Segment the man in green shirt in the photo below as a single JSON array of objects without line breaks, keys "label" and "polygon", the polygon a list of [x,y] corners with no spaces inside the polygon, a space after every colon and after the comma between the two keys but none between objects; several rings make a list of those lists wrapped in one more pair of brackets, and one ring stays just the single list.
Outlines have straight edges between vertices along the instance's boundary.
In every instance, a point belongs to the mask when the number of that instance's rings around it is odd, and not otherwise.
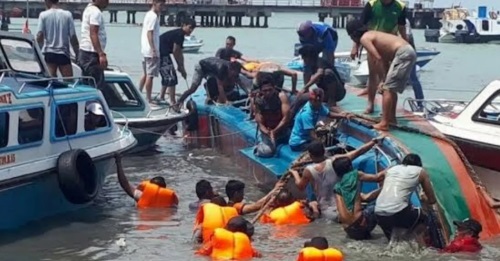
[{"label": "man in green shirt", "polygon": [[[369,0],[365,6],[361,16],[361,21],[370,28],[368,29],[397,35],[399,33],[404,39],[408,41],[408,37],[406,33],[406,17],[407,9],[404,3],[399,0]],[[374,100],[377,88],[381,80],[380,76],[376,73],[374,59],[368,55],[369,76],[367,89],[360,94],[361,95],[368,94],[368,106],[365,113],[369,114],[373,113],[374,104]],[[354,43],[351,53],[351,58],[355,59],[361,46],[358,44]]]}]

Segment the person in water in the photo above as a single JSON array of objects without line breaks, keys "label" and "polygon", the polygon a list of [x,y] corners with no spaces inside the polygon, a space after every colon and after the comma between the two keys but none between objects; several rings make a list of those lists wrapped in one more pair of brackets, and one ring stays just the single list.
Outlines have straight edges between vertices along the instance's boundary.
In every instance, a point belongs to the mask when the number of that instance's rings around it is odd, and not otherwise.
[{"label": "person in water", "polygon": [[220,103],[227,103],[229,97],[234,91],[235,84],[240,82],[239,76],[241,69],[241,64],[237,62],[231,62],[215,57],[209,57],[199,61],[199,62],[195,67],[194,74],[192,80],[191,87],[182,94],[175,107],[179,108],[186,98],[195,92],[201,84],[203,79],[211,77],[215,77],[216,84],[207,84],[208,92],[211,100],[214,100]]},{"label": "person in water", "polygon": [[259,79],[259,96],[255,98],[255,120],[259,128],[261,140],[255,149],[255,155],[262,157],[273,157],[275,153],[277,145],[287,143],[290,135],[289,120],[290,101],[286,93],[277,91],[272,76],[268,75]]},{"label": "person in water", "polygon": [[308,92],[310,87],[316,84],[320,88],[326,93],[323,102],[327,102],[329,107],[336,106],[336,103],[341,101],[346,96],[346,91],[342,80],[333,63],[322,57],[318,57],[317,53],[313,45],[305,45],[298,51],[304,61],[304,65],[310,68],[310,73],[304,73],[304,81],[305,85],[301,92],[306,93]]},{"label": "person in water", "polygon": [[[335,29],[325,23],[314,23],[309,20],[300,24],[297,32],[301,45],[312,45],[314,48],[316,54],[323,53],[323,58],[325,58],[330,64],[334,64],[334,54],[337,46],[338,40],[338,35]],[[307,64],[304,67],[306,73]]]},{"label": "person in water", "polygon": [[371,231],[376,227],[377,223],[374,211],[374,205],[370,205],[363,209],[362,202],[368,202],[374,200],[380,192],[380,188],[367,194],[361,193],[361,182],[380,182],[383,177],[382,172],[375,174],[366,174],[352,167],[352,161],[346,157],[341,157],[332,162],[334,170],[340,180],[335,184],[334,189],[336,198],[336,202],[339,215],[339,220],[349,238],[357,240],[371,239]]},{"label": "person in water", "polygon": [[[374,59],[380,75],[382,76],[382,80],[379,85],[379,90],[383,95],[382,109],[383,109],[381,122],[372,127],[384,131],[388,130],[390,124],[397,124],[396,111],[398,92],[402,93],[405,89],[411,73],[415,65],[416,59],[416,52],[408,42],[402,38],[388,33],[373,31],[368,31],[367,27],[358,20],[353,20],[347,23],[346,30],[354,42],[361,44]],[[373,113],[373,102],[371,102],[367,108],[366,113]],[[386,66],[390,63],[390,67]]]},{"label": "person in water", "polygon": [[137,207],[142,208],[153,208],[176,207],[179,202],[175,191],[167,187],[165,179],[163,177],[157,176],[148,181],[144,181],[136,188],[130,184],[124,173],[121,161],[121,155],[116,152],[115,158],[117,169],[117,176],[120,185],[127,195],[134,199],[137,203]]},{"label": "person in water", "polygon": [[309,90],[309,100],[298,112],[294,119],[294,123],[289,141],[290,146],[292,151],[303,151],[307,149],[310,144],[318,139],[315,131],[315,127],[320,117],[325,117],[327,116],[331,118],[344,119],[352,117],[352,114],[346,113],[336,113],[331,111],[322,103],[324,96],[324,90],[317,88]]},{"label": "person in water", "polygon": [[200,206],[211,201],[215,196],[217,196],[212,187],[210,182],[204,179],[202,179],[196,183],[195,188],[196,194],[198,198],[198,201],[190,203],[189,205],[189,209],[192,210],[198,210]]},{"label": "person in water", "polygon": [[222,228],[226,226],[227,222],[231,218],[239,215],[235,207],[227,206],[226,200],[221,196],[214,196],[210,202],[206,203],[199,208],[196,217],[193,233],[193,238],[199,243],[205,243],[209,241],[213,233],[216,228]]},{"label": "person in water", "polygon": [[305,190],[307,185],[310,184],[313,189],[316,199],[318,203],[321,216],[329,220],[338,221],[338,215],[336,201],[334,193],[334,185],[338,182],[339,178],[333,167],[332,162],[340,158],[345,157],[352,161],[369,150],[378,143],[380,139],[373,139],[356,150],[342,154],[338,154],[331,157],[325,157],[325,148],[322,142],[318,141],[315,141],[310,144],[308,148],[308,152],[311,159],[314,163],[307,166],[304,170],[301,176],[297,170],[291,170],[295,183],[299,190]]},{"label": "person in water", "polygon": [[260,199],[255,203],[243,203],[244,197],[244,193],[245,185],[243,182],[236,180],[229,180],[225,187],[226,194],[228,198],[228,205],[235,207],[240,215],[243,215],[253,213],[259,211],[268,200],[271,196],[281,189],[285,184],[282,180],[278,181],[275,185],[274,189],[272,190],[265,196]]},{"label": "person in water", "polygon": [[272,209],[263,214],[260,220],[263,223],[271,223],[276,225],[299,224],[305,224],[309,223],[318,217],[319,217],[319,211],[317,207],[317,202],[308,202],[300,201],[294,198],[290,191],[286,189],[282,189],[278,194],[275,201]]},{"label": "person in water", "polygon": [[416,232],[417,236],[425,229],[428,217],[422,210],[411,205],[410,200],[411,194],[416,191],[420,185],[426,195],[420,199],[424,203],[431,206],[436,203],[436,199],[429,176],[422,166],[421,158],[416,154],[407,154],[404,158],[401,164],[392,167],[383,172],[384,180],[382,190],[376,200],[375,213],[379,224],[388,240],[390,240],[393,228],[401,228]]},{"label": "person in water", "polygon": [[471,219],[466,219],[462,221],[454,221],[453,223],[457,228],[457,232],[455,238],[441,251],[448,253],[465,252],[476,253],[482,250],[482,246],[479,241],[479,235],[482,231],[482,226],[477,220]]},{"label": "person in water", "polygon": [[342,252],[337,249],[330,247],[328,242],[326,238],[322,237],[315,237],[310,240],[304,243],[304,248],[300,252],[296,260],[299,261],[312,261],[319,260],[338,261],[343,261],[343,256]]},{"label": "person in water", "polygon": [[239,216],[230,219],[225,227],[226,228],[216,228],[209,242],[205,243],[195,254],[209,256],[215,259],[220,260],[245,260],[250,259],[253,257],[260,257],[262,256],[258,251],[254,249],[251,243],[251,238],[254,232],[253,227],[250,222]]}]

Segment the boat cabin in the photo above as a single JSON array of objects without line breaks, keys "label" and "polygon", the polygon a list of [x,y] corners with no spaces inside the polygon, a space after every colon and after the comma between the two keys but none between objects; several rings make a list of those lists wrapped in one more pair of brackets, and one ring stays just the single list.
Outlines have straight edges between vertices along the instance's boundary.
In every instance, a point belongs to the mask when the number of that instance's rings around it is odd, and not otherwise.
[{"label": "boat cabin", "polygon": [[[72,147],[87,148],[94,144],[105,143],[112,138],[112,130],[117,130],[113,123],[113,118],[104,98],[98,90],[82,82],[86,79],[77,77],[62,81],[54,77],[50,77],[40,52],[31,35],[1,32],[0,37],[0,168],[9,167],[12,163],[33,162],[43,156],[58,155]],[[9,174],[0,178],[8,178]]]}]

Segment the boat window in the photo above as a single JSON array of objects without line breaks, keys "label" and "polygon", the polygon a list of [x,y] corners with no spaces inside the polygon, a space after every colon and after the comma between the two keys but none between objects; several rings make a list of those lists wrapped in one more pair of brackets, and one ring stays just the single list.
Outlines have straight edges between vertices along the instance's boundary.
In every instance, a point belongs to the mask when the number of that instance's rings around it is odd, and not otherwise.
[{"label": "boat window", "polygon": [[478,112],[473,119],[473,120],[500,125],[500,92],[499,92],[491,98],[489,100]]},{"label": "boat window", "polygon": [[0,148],[6,147],[8,143],[9,135],[9,113],[7,112],[0,112]]},{"label": "boat window", "polygon": [[36,52],[31,43],[26,40],[18,39],[9,39],[5,38],[0,40],[1,47],[5,53],[6,62],[10,65],[11,69],[22,72],[33,73],[42,73],[42,68],[37,56]]},{"label": "boat window", "polygon": [[20,145],[29,143],[38,142],[43,139],[44,119],[44,108],[40,107],[41,108],[33,108],[19,111],[18,137],[18,142]]},{"label": "boat window", "polygon": [[55,119],[54,117],[55,123],[55,134],[58,138],[76,134],[77,128],[78,107],[77,103],[69,103],[67,104],[63,104],[57,105],[56,110]]},{"label": "boat window", "polygon": [[91,100],[93,101],[89,101],[86,103],[85,114],[85,131],[92,131],[109,126],[109,122],[103,107],[100,101],[96,100]]},{"label": "boat window", "polygon": [[482,30],[485,31],[489,31],[489,20],[483,20],[482,23]]},{"label": "boat window", "polygon": [[137,98],[139,94],[136,89],[131,82],[107,82],[108,88],[104,88],[102,91],[108,105],[112,109],[116,108],[131,107],[138,107],[142,105],[141,101]]}]

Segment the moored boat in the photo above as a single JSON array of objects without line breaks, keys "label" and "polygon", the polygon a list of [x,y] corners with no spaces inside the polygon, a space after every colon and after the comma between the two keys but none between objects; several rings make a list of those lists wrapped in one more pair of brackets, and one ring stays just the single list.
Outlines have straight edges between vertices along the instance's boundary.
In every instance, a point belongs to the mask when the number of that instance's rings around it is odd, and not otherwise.
[{"label": "moored boat", "polygon": [[0,205],[7,209],[0,220],[0,229],[13,229],[34,220],[77,209],[90,204],[100,192],[106,175],[114,170],[114,154],[128,152],[137,142],[126,126],[121,128],[113,123],[113,117],[102,94],[94,88],[82,83],[83,77],[70,78],[74,83],[69,84],[49,76],[43,57],[31,35],[27,34],[0,32],[0,199]]},{"label": "moored boat", "polygon": [[[500,218],[496,212],[487,205],[487,201],[477,190],[471,173],[463,159],[456,151],[454,146],[444,140],[430,134],[433,129],[431,125],[421,121],[412,121],[409,113],[407,120],[401,120],[403,127],[390,131],[387,138],[381,145],[355,160],[354,165],[359,169],[368,173],[374,173],[389,166],[400,163],[406,153],[416,153],[420,155],[424,164],[430,175],[442,213],[439,222],[444,239],[448,240],[455,231],[452,221],[472,217],[480,221],[483,225],[483,237],[485,238],[500,234]],[[281,145],[273,158],[259,158],[254,155],[254,146],[257,141],[256,126],[255,122],[243,120],[248,117],[244,109],[233,106],[214,106],[205,104],[206,93],[201,87],[192,97],[191,103],[197,107],[197,120],[190,121],[187,141],[194,146],[207,146],[214,147],[234,159],[235,163],[248,171],[259,185],[269,190],[279,177],[283,175],[293,161],[299,157],[301,153],[293,152],[288,145]],[[332,153],[356,148],[370,139],[380,135],[368,125],[353,121],[344,121],[331,133],[336,133],[329,149]],[[366,105],[366,100],[357,96],[357,91],[353,88],[349,87],[348,95],[339,103],[343,110],[354,112],[363,111]],[[363,184],[363,191],[367,192],[373,190],[377,185]],[[412,203],[416,205],[421,205],[417,194],[413,194]],[[377,116],[380,112],[380,104],[374,109]]]},{"label": "moored boat", "polygon": [[203,40],[199,40],[193,35],[189,36],[185,36],[185,39],[183,45],[183,52],[186,53],[195,53],[199,52],[200,48],[204,45]]}]

